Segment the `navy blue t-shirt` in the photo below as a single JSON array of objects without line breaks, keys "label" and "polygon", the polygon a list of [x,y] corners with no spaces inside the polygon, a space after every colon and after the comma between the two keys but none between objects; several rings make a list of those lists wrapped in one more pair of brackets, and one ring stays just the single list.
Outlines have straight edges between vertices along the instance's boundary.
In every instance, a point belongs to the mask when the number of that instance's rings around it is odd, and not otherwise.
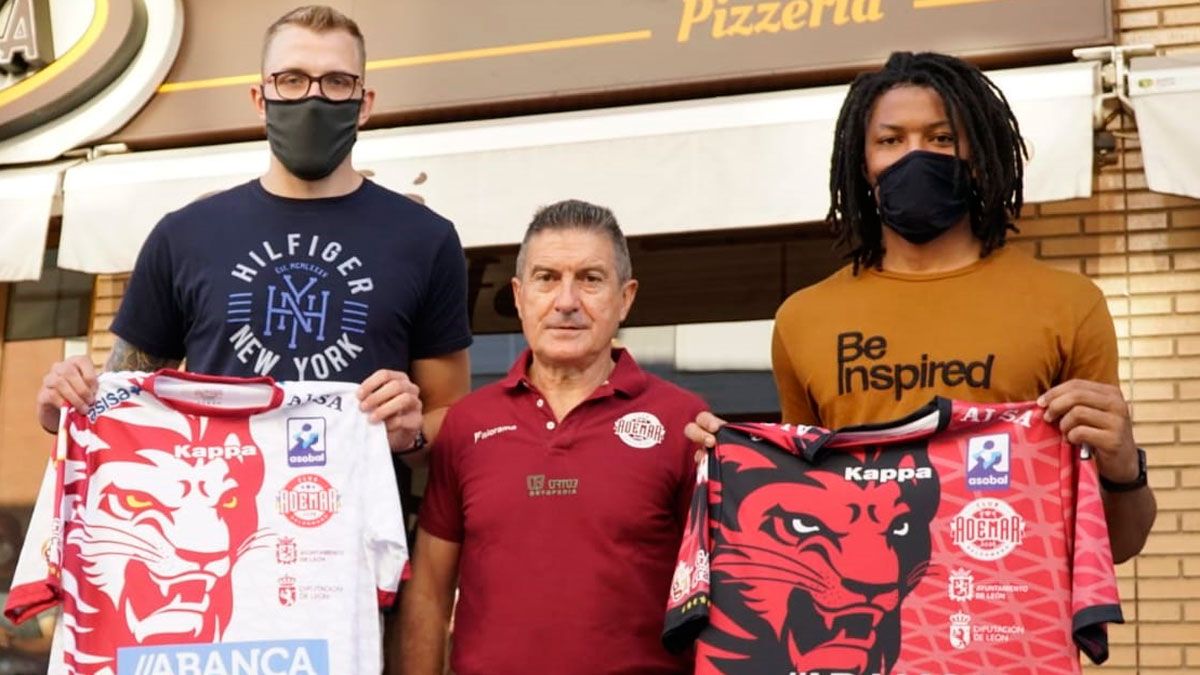
[{"label": "navy blue t-shirt", "polygon": [[190,372],[241,376],[268,375],[278,380],[332,380],[360,382],[381,367],[409,372],[411,361],[450,353],[470,346],[465,257],[453,225],[427,208],[367,180],[355,192],[336,198],[304,200],[272,196],[256,180],[198,201],[164,217],[152,231],[142,248],[111,331],[138,349],[160,358],[185,359]]}]

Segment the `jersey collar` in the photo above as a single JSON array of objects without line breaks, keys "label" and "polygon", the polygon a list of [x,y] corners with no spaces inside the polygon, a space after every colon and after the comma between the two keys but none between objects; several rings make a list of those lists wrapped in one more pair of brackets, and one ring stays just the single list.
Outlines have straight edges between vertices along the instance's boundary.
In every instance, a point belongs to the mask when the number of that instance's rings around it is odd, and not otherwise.
[{"label": "jersey collar", "polygon": [[[169,369],[160,369],[146,378],[143,387],[170,408],[182,413],[213,417],[223,416],[242,417],[262,413],[278,407],[283,403],[283,391],[272,378],[266,376],[245,378],[198,374]],[[254,400],[262,400],[262,395],[255,396],[248,387],[269,387],[269,399],[262,403],[253,403]],[[235,392],[232,403],[221,404],[225,392]],[[214,402],[204,402],[206,397]],[[201,385],[210,385],[207,389]],[[216,397],[210,396],[215,391]]]}]

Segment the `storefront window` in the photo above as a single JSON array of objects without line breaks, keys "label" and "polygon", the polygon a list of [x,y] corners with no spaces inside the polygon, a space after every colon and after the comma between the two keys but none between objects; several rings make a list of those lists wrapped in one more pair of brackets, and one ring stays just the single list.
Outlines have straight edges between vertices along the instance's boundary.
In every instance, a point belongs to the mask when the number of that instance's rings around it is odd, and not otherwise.
[{"label": "storefront window", "polygon": [[46,249],[41,278],[37,281],[15,283],[10,286],[4,336],[5,341],[26,340],[83,336],[88,333],[94,276],[89,274],[61,269],[57,265],[57,249]]}]

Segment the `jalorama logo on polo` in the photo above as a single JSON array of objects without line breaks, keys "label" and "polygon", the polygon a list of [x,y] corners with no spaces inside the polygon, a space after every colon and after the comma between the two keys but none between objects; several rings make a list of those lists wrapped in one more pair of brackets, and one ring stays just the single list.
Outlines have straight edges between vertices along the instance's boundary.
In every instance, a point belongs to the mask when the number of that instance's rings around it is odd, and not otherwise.
[{"label": "jalorama logo on polo", "polygon": [[991,498],[980,498],[969,503],[949,522],[952,541],[965,553],[976,560],[991,561],[1002,559],[1022,543],[1026,522],[1011,506],[1002,500]]},{"label": "jalorama logo on polo", "polygon": [[295,525],[308,528],[318,527],[328,521],[340,508],[340,494],[321,476],[314,474],[303,474],[292,479],[277,495],[276,502],[277,511]]},{"label": "jalorama logo on polo", "polygon": [[614,433],[628,446],[639,449],[647,449],[660,444],[665,437],[665,428],[656,416],[647,412],[635,412],[624,415],[614,423]]}]

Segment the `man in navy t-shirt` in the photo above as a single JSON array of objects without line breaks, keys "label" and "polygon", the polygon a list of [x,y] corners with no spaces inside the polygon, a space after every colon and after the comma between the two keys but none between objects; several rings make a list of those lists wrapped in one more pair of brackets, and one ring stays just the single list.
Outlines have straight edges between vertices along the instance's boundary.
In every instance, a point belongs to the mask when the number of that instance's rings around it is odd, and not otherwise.
[{"label": "man in navy t-shirt", "polygon": [[[267,29],[260,84],[250,90],[252,102],[266,126],[271,153],[269,170],[259,179],[197,201],[163,218],[144,243],[112,330],[117,335],[107,370],[152,370],[184,363],[192,372],[240,376],[267,375],[279,380],[331,380],[360,382],[359,405],[386,426],[392,450],[412,463],[437,431],[446,408],[469,390],[469,343],[465,258],[453,224],[425,207],[363,178],[352,166],[350,154],[358,128],[370,116],[375,92],[364,87],[365,51],[361,32],[352,20],[329,7],[315,6],[293,10]],[[54,365],[37,397],[42,427],[56,429],[59,406],[70,405],[85,412],[96,392],[96,374],[88,358],[78,357]]]}]

